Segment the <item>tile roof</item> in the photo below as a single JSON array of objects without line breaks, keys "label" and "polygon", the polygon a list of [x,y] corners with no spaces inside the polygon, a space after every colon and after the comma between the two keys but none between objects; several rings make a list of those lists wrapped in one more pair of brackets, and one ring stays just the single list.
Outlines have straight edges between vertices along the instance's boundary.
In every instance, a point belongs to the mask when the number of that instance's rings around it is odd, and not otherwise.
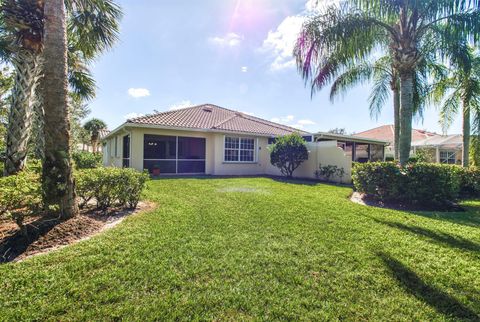
[{"label": "tile roof", "polygon": [[[393,144],[394,138],[394,125],[384,125],[379,127],[375,128],[355,134],[355,136],[387,141]],[[440,135],[435,133],[429,132],[424,130],[412,129],[412,142],[429,138],[429,137],[438,136]]]},{"label": "tile roof", "polygon": [[463,143],[463,137],[459,133],[455,135],[439,135],[431,137],[425,139],[412,142],[412,146],[431,146],[433,147],[438,146],[444,148],[448,148],[457,149],[462,147]]},{"label": "tile roof", "polygon": [[177,110],[156,113],[127,120],[127,123],[150,125],[165,127],[212,130],[231,132],[236,132],[249,133],[263,135],[277,136],[290,134],[296,132],[305,135],[309,133],[291,127],[279,124],[255,117],[239,112],[221,107],[211,104],[203,104]]}]

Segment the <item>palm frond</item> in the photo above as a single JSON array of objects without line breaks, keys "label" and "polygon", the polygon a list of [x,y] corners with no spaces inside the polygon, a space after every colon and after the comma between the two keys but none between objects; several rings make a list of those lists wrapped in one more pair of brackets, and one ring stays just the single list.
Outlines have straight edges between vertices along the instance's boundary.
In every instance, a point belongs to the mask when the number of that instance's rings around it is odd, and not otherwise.
[{"label": "palm frond", "polygon": [[453,122],[455,117],[460,109],[461,102],[460,96],[461,94],[459,90],[455,90],[445,99],[441,107],[440,112],[440,120],[439,122],[442,128],[443,133],[447,133],[448,130]]},{"label": "palm frond", "polygon": [[375,67],[371,64],[367,62],[359,63],[359,64],[348,69],[343,73],[336,78],[331,87],[330,94],[330,99],[333,103],[337,97],[345,95],[351,88],[359,84],[365,83],[371,79]]},{"label": "palm frond", "polygon": [[378,119],[382,109],[390,97],[391,87],[392,75],[381,70],[375,70],[374,74],[373,87],[368,99],[369,103],[370,117],[373,119]]}]

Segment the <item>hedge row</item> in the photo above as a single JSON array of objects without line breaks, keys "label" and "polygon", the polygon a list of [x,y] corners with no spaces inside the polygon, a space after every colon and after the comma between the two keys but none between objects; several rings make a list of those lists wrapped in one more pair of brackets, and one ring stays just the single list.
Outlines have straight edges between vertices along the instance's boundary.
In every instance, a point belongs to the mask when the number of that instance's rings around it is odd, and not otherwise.
[{"label": "hedge row", "polygon": [[442,206],[447,204],[456,199],[461,195],[480,196],[480,169],[476,168],[465,169],[455,165],[447,165],[427,163],[415,163],[402,167],[392,162],[374,162],[370,163],[355,164],[352,173],[352,179],[356,190],[363,193],[370,195],[382,201],[389,201],[404,202],[415,205],[421,205]]},{"label": "hedge row", "polygon": [[[147,173],[139,172],[133,169],[107,168],[97,168],[75,171],[77,194],[80,199],[80,205],[84,206],[91,200],[95,200],[98,207],[104,210],[112,206],[117,206],[135,208],[137,205],[146,182],[149,177]],[[33,215],[38,215],[43,208],[39,169],[30,167],[16,175],[4,177],[0,177],[0,218],[10,219],[16,222],[20,228],[23,228],[23,223],[26,217]]]},{"label": "hedge row", "polygon": [[112,206],[117,206],[135,208],[139,201],[142,191],[149,176],[146,172],[139,172],[130,168],[98,168],[81,170],[76,172],[76,187],[77,195],[81,200],[80,206],[83,207],[90,201],[95,199],[97,207],[104,210]]},{"label": "hedge row", "polygon": [[98,168],[102,166],[102,154],[100,153],[94,153],[86,151],[77,151],[72,154],[72,158],[74,162],[76,170],[77,169],[81,169]]}]

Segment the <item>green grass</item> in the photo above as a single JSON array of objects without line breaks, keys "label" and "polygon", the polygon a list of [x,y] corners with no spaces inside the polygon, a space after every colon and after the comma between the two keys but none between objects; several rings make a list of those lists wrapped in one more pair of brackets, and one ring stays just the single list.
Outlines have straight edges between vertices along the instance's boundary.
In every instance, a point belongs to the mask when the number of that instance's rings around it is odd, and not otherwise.
[{"label": "green grass", "polygon": [[368,320],[421,321],[476,320],[480,313],[480,202],[468,202],[469,211],[464,213],[412,213],[367,207],[351,203],[347,198],[351,192],[349,188],[318,184],[276,181],[268,178],[234,178],[230,179],[167,179],[149,182],[146,198],[159,204],[156,210],[128,218],[117,227],[91,239],[49,254],[31,258],[23,262],[0,266],[0,320],[112,320],[120,318],[128,320],[286,320]]}]

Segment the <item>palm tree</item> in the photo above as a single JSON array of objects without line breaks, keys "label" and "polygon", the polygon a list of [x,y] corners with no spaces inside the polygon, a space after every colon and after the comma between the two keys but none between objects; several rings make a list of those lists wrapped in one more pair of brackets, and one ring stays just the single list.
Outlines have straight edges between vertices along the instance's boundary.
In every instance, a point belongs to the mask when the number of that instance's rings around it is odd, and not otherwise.
[{"label": "palm tree", "polygon": [[103,121],[99,119],[93,118],[84,124],[84,129],[90,133],[92,148],[92,152],[94,153],[98,152],[97,146],[99,141],[100,131],[106,129],[107,127],[106,123]]},{"label": "palm tree", "polygon": [[[110,0],[65,0],[65,4],[68,14],[68,33],[69,63],[73,61],[87,63],[112,45],[117,38],[119,27],[118,21],[122,15],[119,7]],[[32,55],[27,57],[35,58],[37,65],[27,64],[21,58],[20,62],[14,61],[19,67],[15,69],[20,79],[30,79],[32,75],[37,76],[41,67],[38,63],[41,56],[43,25],[43,0],[6,0],[0,8],[1,13],[0,20],[0,57],[10,53],[11,60],[20,52],[18,39],[28,39],[27,44],[38,50]],[[27,155],[27,146],[33,116],[37,125],[36,132],[41,132],[42,124],[42,89],[35,91],[34,86],[41,86],[41,83],[37,77],[38,82],[33,82],[32,89],[19,91],[23,96],[18,95],[15,90],[13,95],[17,104],[13,104],[11,110],[12,117],[9,123],[9,133],[12,143],[7,154],[11,160],[10,165],[5,168],[7,173],[15,173],[22,169]],[[82,84],[94,89],[93,79],[89,77],[87,68],[75,69],[75,64],[69,64],[73,66],[68,73],[74,93],[90,95],[91,90],[76,91],[74,87]],[[42,140],[37,144],[41,151]],[[17,83],[18,88],[27,84]],[[24,37],[30,33],[35,36]],[[35,138],[42,139],[41,135]],[[34,72],[30,69],[34,68]]]},{"label": "palm tree", "polygon": [[40,58],[42,31],[41,1],[37,5],[34,0],[17,1],[13,0],[7,0],[0,7],[2,15],[2,44],[2,54],[3,58],[10,51],[10,59],[15,71],[14,86],[12,92],[6,143],[6,156],[4,174],[13,174],[24,168],[26,159],[30,125],[32,118],[31,106],[40,73]]},{"label": "palm tree", "polygon": [[59,204],[61,216],[67,218],[74,216],[78,213],[72,169],[72,162],[70,154],[70,128],[68,106],[68,86],[66,16],[63,0],[46,0],[44,12],[45,16],[44,39],[43,89],[43,99],[45,122],[44,132],[45,136],[45,157],[42,172],[42,182],[44,194],[44,201],[49,205]]},{"label": "palm tree", "polygon": [[[330,91],[330,99],[332,103],[340,96],[344,96],[353,86],[364,83],[373,82],[373,87],[368,99],[370,116],[377,119],[388,100],[393,94],[394,126],[394,156],[397,161],[399,156],[400,118],[400,92],[398,75],[392,65],[392,61],[389,54],[379,58],[374,62],[364,61],[351,66],[338,75],[333,75],[334,79]],[[446,67],[440,64],[437,64],[431,55],[427,55],[425,59],[420,63],[414,78],[414,114],[421,119],[427,102],[425,93],[430,89],[427,80],[427,76],[438,78],[445,77],[446,71]]]},{"label": "palm tree", "polygon": [[480,4],[476,1],[465,0],[453,1],[441,1],[435,0],[417,1],[401,0],[395,1],[373,0],[350,0],[347,6],[331,7],[325,12],[309,19],[304,25],[296,43],[294,54],[297,60],[297,65],[302,76],[306,81],[310,80],[313,92],[331,80],[332,71],[337,71],[346,66],[352,66],[358,61],[369,59],[375,50],[380,50],[390,55],[393,68],[398,75],[400,86],[400,135],[399,146],[400,162],[403,166],[408,160],[410,154],[412,122],[414,110],[414,97],[415,75],[419,64],[423,60],[426,53],[421,50],[424,43],[433,35],[440,41],[447,40],[442,28],[437,28],[445,24],[454,29],[458,38],[471,38],[476,42],[480,32]]},{"label": "palm tree", "polygon": [[462,164],[465,168],[469,166],[469,159],[471,136],[472,115],[474,127],[473,132],[478,135],[480,132],[480,57],[475,49],[465,44],[458,44],[455,49],[456,53],[450,58],[452,64],[451,73],[446,77],[434,84],[432,91],[433,99],[435,103],[442,103],[441,108],[441,118],[440,122],[445,133],[452,123],[455,116],[461,111],[463,123],[463,153]]}]

